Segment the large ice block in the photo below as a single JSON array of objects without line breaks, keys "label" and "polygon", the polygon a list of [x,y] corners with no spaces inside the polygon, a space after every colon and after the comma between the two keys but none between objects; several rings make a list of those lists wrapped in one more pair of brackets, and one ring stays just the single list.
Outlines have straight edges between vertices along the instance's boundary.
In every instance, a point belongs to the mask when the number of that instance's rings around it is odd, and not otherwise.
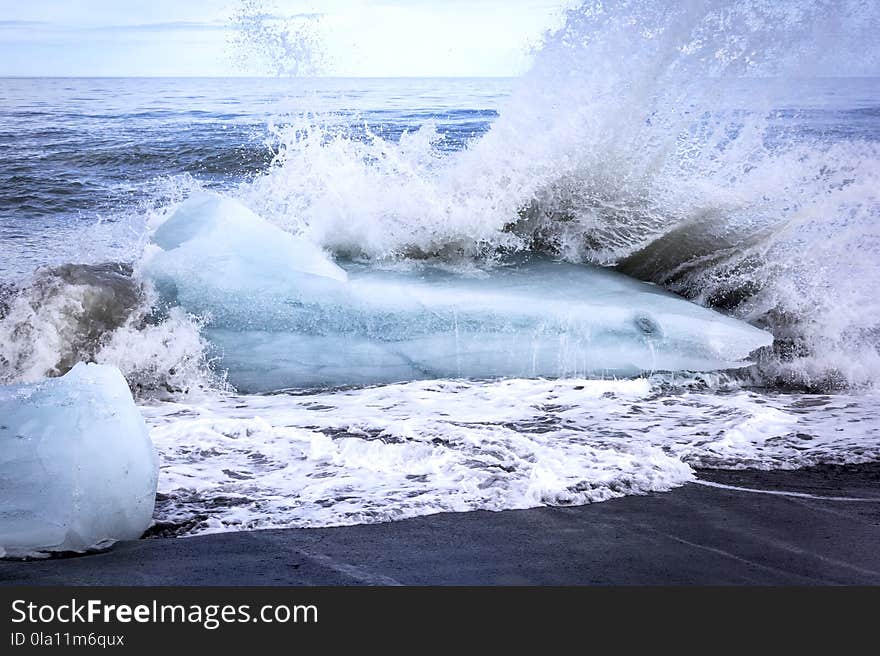
[{"label": "large ice block", "polygon": [[267,223],[233,200],[201,196],[186,203],[156,232],[154,252],[143,268],[166,301],[208,318],[206,331],[231,382],[243,391],[267,391],[289,387],[377,383],[438,377],[490,378],[494,377],[625,376],[647,371],[724,369],[744,366],[751,351],[772,344],[772,335],[747,324],[686,301],[660,289],[601,268],[545,261],[519,262],[474,275],[415,265],[407,270],[387,270],[349,263],[344,271],[316,247]]},{"label": "large ice block", "polygon": [[144,421],[120,372],[113,367],[78,363],[65,376],[30,385],[13,385],[0,388],[0,555],[10,557],[40,556],[49,552],[82,551],[106,546],[117,540],[138,538],[151,522],[157,486],[158,461]]}]

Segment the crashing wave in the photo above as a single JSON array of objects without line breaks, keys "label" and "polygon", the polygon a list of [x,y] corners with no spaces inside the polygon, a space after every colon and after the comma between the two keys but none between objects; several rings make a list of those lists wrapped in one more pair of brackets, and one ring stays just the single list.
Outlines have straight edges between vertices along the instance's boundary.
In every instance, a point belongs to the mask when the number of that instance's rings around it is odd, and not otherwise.
[{"label": "crashing wave", "polygon": [[587,2],[569,13],[565,26],[548,37],[534,64],[487,134],[461,152],[442,157],[442,138],[430,123],[392,143],[372,134],[361,140],[311,121],[292,122],[278,133],[282,146],[272,168],[235,193],[262,216],[342,256],[377,261],[423,258],[448,261],[495,258],[511,252],[540,253],[567,260],[611,266],[772,331],[779,338],[777,352],[757,373],[765,383],[822,388],[871,384],[880,372],[877,246],[880,241],[880,143],[859,134],[831,139],[798,131],[777,119],[801,77],[857,74],[876,70],[880,51],[874,36],[880,25],[880,6],[851,1],[796,0],[743,3],[709,0],[671,5],[640,0],[619,0],[611,2]]},{"label": "crashing wave", "polygon": [[114,365],[122,371],[134,392],[140,396],[167,395],[202,387],[222,387],[223,383],[208,368],[198,320],[177,308],[161,318],[155,317],[153,296],[134,274],[130,264],[105,263],[96,265],[72,264],[38,270],[28,284],[6,290],[0,309],[0,383],[33,383],[48,377],[62,376],[80,361]]},{"label": "crashing wave", "polygon": [[[799,129],[781,118],[800,77],[866,74],[880,64],[880,6],[855,0],[698,1],[671,5],[643,0],[587,1],[568,13],[564,27],[548,36],[533,65],[486,134],[455,153],[443,148],[443,136],[430,123],[393,141],[372,133],[329,126],[311,114],[276,128],[277,156],[265,171],[228,193],[280,228],[338,257],[380,267],[417,258],[448,269],[482,269],[522,254],[614,268],[774,333],[775,351],[750,372],[752,383],[824,389],[874,384],[880,373],[880,316],[878,252],[880,241],[880,145],[872,133],[824,135]],[[147,388],[188,389],[188,380],[203,380],[206,357],[198,322],[181,311],[155,314],[148,289],[140,287],[144,299],[122,320],[101,314],[100,294],[43,271],[27,289],[7,294],[0,329],[3,344],[0,377],[7,382],[63,373],[75,351],[88,358],[112,360]]]}]

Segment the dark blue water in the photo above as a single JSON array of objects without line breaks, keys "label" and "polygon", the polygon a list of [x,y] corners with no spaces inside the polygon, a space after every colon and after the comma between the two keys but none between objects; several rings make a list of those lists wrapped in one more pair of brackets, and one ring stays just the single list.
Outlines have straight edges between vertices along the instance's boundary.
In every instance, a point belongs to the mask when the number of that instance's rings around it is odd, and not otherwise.
[{"label": "dark blue water", "polygon": [[[0,181],[0,240],[21,239],[75,222],[112,218],[127,211],[161,188],[160,181],[167,176],[190,175],[218,188],[249,177],[270,165],[278,146],[269,126],[284,122],[286,115],[315,112],[355,136],[374,134],[391,141],[431,120],[444,137],[440,150],[457,151],[489,128],[515,81],[456,79],[378,80],[174,79],[115,79],[9,78],[0,80]],[[787,138],[793,129],[807,137],[829,140],[854,139],[880,140],[880,79],[817,79],[790,83],[770,115],[777,131]],[[742,96],[748,98],[750,83],[740,81]]]},{"label": "dark blue water", "polygon": [[496,116],[498,104],[510,91],[512,80],[429,79],[409,80],[169,79],[116,79],[0,78],[0,216],[0,278],[25,275],[40,263],[80,260],[66,248],[65,236],[101,221],[119,221],[142,210],[144,203],[162,203],[170,178],[191,177],[209,188],[221,188],[246,180],[269,166],[279,146],[271,128],[291,116],[317,112],[322,122],[359,139],[374,135],[393,141],[431,120],[444,137],[439,150],[453,151],[485,132]]}]

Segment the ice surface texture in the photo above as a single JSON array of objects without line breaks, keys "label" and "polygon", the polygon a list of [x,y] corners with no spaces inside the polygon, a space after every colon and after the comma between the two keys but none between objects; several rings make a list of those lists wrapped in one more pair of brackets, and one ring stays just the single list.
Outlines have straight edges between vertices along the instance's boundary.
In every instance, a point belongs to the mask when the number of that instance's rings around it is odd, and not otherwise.
[{"label": "ice surface texture", "polygon": [[648,371],[715,370],[743,366],[751,351],[772,344],[771,334],[605,269],[545,261],[523,262],[469,275],[424,266],[407,270],[386,270],[356,265],[341,269],[317,247],[266,222],[238,202],[217,196],[201,195],[187,201],[156,231],[143,268],[166,303],[208,318],[205,335],[212,341],[232,384],[244,391],[268,391],[289,387],[364,384],[447,377],[474,378],[584,376],[628,376]]},{"label": "ice surface texture", "polygon": [[145,423],[120,372],[113,367],[79,363],[64,376],[31,385],[13,385],[0,388],[0,555],[14,557],[37,556],[50,552],[81,551],[104,547],[115,541],[138,538],[151,522],[157,486],[158,460]]}]

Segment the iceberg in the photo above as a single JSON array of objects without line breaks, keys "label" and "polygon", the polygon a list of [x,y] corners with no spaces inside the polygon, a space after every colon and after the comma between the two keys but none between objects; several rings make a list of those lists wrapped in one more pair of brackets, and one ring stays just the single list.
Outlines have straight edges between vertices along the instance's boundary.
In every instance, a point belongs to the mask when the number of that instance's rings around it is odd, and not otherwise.
[{"label": "iceberg", "polygon": [[138,538],[151,522],[157,486],[158,459],[142,417],[119,370],[109,366],[79,363],[63,376],[28,385],[11,385],[0,388],[0,557],[37,557],[53,552],[81,552],[108,546],[118,540]]},{"label": "iceberg", "polygon": [[166,305],[178,305],[206,320],[205,332],[232,384],[244,392],[265,392],[286,388],[374,384],[428,378],[454,378],[628,376],[655,371],[711,371],[745,366],[752,351],[772,344],[772,335],[753,326],[689,302],[659,288],[601,268],[547,261],[521,261],[471,275],[419,264],[407,270],[388,270],[351,263],[342,268],[318,247],[267,222],[236,201],[213,195],[200,195],[183,203],[154,233],[152,247],[142,267]]}]

